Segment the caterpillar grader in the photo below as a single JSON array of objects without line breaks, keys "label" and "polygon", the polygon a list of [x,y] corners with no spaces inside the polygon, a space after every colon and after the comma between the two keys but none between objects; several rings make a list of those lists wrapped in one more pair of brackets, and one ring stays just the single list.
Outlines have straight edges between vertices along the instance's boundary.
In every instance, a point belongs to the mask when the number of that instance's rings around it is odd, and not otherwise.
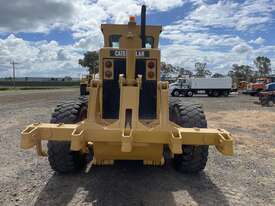
[{"label": "caterpillar grader", "polygon": [[[213,129],[207,128],[207,122],[202,107],[197,104],[189,104],[179,101],[169,100],[169,83],[160,81],[160,61],[159,36],[162,30],[162,26],[146,25],[146,7],[142,5],[141,24],[137,25],[135,17],[130,16],[128,24],[102,24],[101,29],[104,36],[104,47],[99,50],[99,80],[93,79],[86,88],[89,95],[80,97],[77,101],[70,101],[58,105],[54,111],[50,123],[35,123],[28,126],[21,132],[21,148],[26,149],[35,147],[38,155],[47,156],[52,169],[60,173],[68,173],[75,172],[92,165],[108,165],[113,164],[118,160],[140,160],[145,165],[161,166],[165,163],[165,159],[169,158],[177,171],[184,173],[198,173],[205,168],[208,156],[209,145],[214,145],[219,152],[225,155],[233,155],[233,138],[229,132],[223,129]],[[42,143],[47,140],[47,151],[43,149]],[[87,162],[87,155],[92,156],[91,161]]]},{"label": "caterpillar grader", "polygon": [[81,76],[83,77],[80,79],[80,96],[84,96],[88,94],[87,89],[88,84],[89,86],[91,79],[92,81],[92,75],[88,74],[90,75]]}]

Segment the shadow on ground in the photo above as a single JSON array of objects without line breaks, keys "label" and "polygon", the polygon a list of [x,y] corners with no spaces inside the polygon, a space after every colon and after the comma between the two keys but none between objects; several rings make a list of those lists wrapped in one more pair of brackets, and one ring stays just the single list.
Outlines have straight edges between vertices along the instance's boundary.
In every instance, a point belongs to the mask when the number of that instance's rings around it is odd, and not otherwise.
[{"label": "shadow on ground", "polygon": [[[127,163],[119,163],[114,166],[96,167],[92,168],[89,174],[79,174],[63,176],[56,174],[52,176],[39,195],[36,201],[35,206],[47,205],[52,206],[58,205],[65,206],[70,203],[73,205],[79,204],[88,205],[128,205],[136,205],[140,206],[155,205],[161,205],[170,206],[190,204],[193,200],[197,205],[230,205],[222,192],[211,180],[204,172],[198,175],[183,175],[174,171],[173,169],[167,166],[163,167],[144,167],[140,166],[136,163]],[[178,191],[184,192],[177,196],[177,203],[173,194]],[[185,200],[189,195],[189,204]]]}]

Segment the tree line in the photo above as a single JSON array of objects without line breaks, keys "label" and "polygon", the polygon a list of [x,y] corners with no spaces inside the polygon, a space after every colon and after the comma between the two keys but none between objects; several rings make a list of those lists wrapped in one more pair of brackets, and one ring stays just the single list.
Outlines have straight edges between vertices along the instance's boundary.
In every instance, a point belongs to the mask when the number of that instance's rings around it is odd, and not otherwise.
[{"label": "tree line", "polygon": [[[253,62],[255,67],[250,66],[246,65],[233,64],[231,70],[226,74],[216,73],[212,74],[212,73],[207,67],[207,63],[203,62],[196,62],[194,66],[195,70],[193,71],[177,66],[163,62],[161,62],[161,75],[163,79],[168,78],[172,76],[180,77],[184,75],[187,75],[195,77],[209,77],[218,78],[228,76],[232,78],[234,82],[238,83],[241,81],[249,81],[247,82],[255,81],[256,78],[270,75],[272,71],[271,68],[271,62],[269,58],[262,56],[258,56]],[[79,64],[83,67],[87,68],[90,74],[98,73],[99,60],[98,51],[89,51],[84,54],[83,59],[79,59]]]}]

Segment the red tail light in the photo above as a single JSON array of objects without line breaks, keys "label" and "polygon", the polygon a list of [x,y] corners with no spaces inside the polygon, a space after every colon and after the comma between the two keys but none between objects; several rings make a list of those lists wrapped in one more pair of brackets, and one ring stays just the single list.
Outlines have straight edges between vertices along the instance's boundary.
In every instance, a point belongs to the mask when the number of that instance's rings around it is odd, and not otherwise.
[{"label": "red tail light", "polygon": [[106,61],[105,64],[106,69],[107,68],[111,68],[112,66],[112,62],[110,61]]},{"label": "red tail light", "polygon": [[148,64],[148,68],[153,69],[155,67],[155,63],[152,61],[151,60]]},{"label": "red tail light", "polygon": [[156,80],[156,71],[157,73],[156,68],[157,70],[156,66],[157,68],[156,61],[154,60],[147,60],[146,63],[146,80]]},{"label": "red tail light", "polygon": [[115,77],[113,77],[114,73],[114,64],[112,59],[108,59],[104,60],[104,69],[103,73],[105,81],[106,80],[111,80]]}]

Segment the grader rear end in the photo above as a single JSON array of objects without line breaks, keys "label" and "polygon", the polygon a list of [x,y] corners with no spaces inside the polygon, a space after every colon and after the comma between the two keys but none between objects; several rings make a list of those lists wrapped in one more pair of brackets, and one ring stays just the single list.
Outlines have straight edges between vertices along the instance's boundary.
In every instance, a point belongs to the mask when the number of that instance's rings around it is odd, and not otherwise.
[{"label": "grader rear end", "polygon": [[80,96],[83,96],[88,95],[87,88],[93,78],[93,77],[90,73],[89,75],[85,75],[81,77],[80,82]]},{"label": "grader rear end", "polygon": [[[101,165],[112,164],[117,160],[142,160],[145,165],[164,165],[164,152],[168,152],[173,160],[175,168],[182,173],[195,173],[203,170],[206,164],[208,155],[208,145],[214,145],[223,155],[233,155],[233,140],[229,132],[222,129],[207,129],[207,122],[201,106],[196,104],[188,104],[177,101],[168,101],[168,82],[160,82],[160,51],[158,47],[162,26],[146,26],[145,12],[146,7],[142,6],[141,25],[137,25],[134,17],[130,17],[129,24],[123,25],[102,24],[101,29],[104,36],[104,46],[99,53],[99,76],[99,80],[92,80],[87,89],[89,93],[89,97],[82,97],[77,101],[71,101],[58,105],[53,114],[50,124],[40,123],[29,125],[21,134],[21,147],[25,149],[36,147],[38,155],[47,155],[51,166],[56,172],[65,173],[78,171],[86,165],[87,154],[92,153],[93,157],[90,165]],[[43,151],[41,140],[48,140],[48,152]]]}]

